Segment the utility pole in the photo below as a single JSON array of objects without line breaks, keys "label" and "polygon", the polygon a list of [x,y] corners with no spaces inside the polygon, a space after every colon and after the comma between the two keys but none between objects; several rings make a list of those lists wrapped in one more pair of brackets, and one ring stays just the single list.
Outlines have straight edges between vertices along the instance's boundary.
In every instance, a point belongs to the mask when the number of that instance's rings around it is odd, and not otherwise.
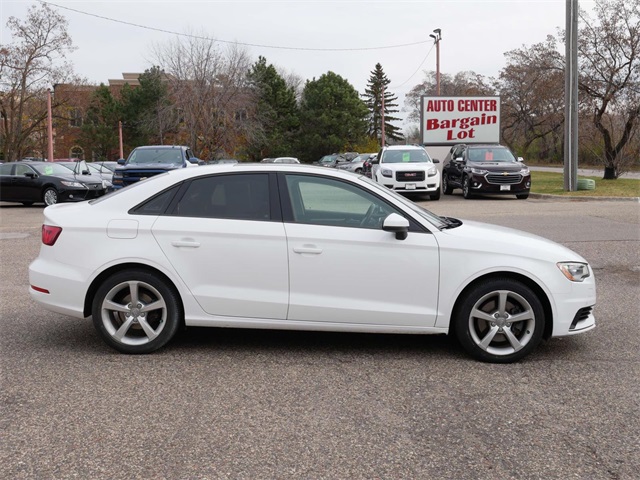
[{"label": "utility pole", "polygon": [[436,46],[436,90],[437,96],[440,96],[440,50],[439,46],[441,38],[442,38],[441,33],[441,29],[437,29],[433,30],[434,34],[430,34],[430,37],[432,37]]},{"label": "utility pole", "polygon": [[566,0],[566,7],[565,74],[565,117],[564,140],[564,191],[577,191],[578,116],[578,63],[577,59],[578,15],[579,8],[578,0]]},{"label": "utility pole", "polygon": [[47,127],[48,133],[48,161],[53,162],[54,158],[53,136],[52,117],[52,108],[51,89],[47,89],[47,117],[48,123]]},{"label": "utility pole", "polygon": [[122,121],[118,121],[119,139],[119,158],[124,158],[123,151],[123,142],[122,125]]}]

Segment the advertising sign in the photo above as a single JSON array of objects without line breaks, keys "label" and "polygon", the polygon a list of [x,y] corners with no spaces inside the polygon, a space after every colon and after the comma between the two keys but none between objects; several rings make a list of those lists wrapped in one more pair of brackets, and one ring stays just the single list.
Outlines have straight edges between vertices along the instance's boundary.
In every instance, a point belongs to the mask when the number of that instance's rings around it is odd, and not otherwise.
[{"label": "advertising sign", "polygon": [[500,97],[439,97],[421,96],[421,127],[422,143],[426,145],[451,145],[461,143],[499,143],[500,137]]}]

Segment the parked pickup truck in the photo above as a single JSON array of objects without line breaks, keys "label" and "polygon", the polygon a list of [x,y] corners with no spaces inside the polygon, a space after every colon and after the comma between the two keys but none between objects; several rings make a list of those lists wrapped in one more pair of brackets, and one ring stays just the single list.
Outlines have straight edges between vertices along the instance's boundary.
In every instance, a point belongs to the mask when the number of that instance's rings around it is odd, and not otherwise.
[{"label": "parked pickup truck", "polygon": [[156,145],[154,146],[142,146],[134,148],[126,160],[120,159],[113,175],[113,187],[117,189],[128,186],[148,177],[163,173],[178,168],[186,168],[200,165],[200,160],[194,156],[189,147],[184,146],[166,145]]}]

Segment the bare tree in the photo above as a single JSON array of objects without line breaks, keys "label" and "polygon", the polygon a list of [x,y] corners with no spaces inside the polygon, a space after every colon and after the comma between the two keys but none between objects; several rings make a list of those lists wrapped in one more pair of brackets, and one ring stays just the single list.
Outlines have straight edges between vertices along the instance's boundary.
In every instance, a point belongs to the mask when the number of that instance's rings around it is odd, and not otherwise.
[{"label": "bare tree", "polygon": [[174,103],[185,130],[185,140],[201,158],[213,158],[224,153],[235,153],[239,142],[250,130],[250,125],[252,103],[246,77],[250,66],[250,60],[246,51],[235,45],[223,51],[219,48],[214,40],[201,35],[192,35],[154,48],[154,61],[164,70],[169,80],[169,95]]},{"label": "bare tree", "polygon": [[564,123],[563,109],[564,105],[564,59],[558,50],[555,38],[548,35],[546,42],[540,43],[528,48],[523,47],[506,53],[507,66],[501,71],[498,82],[501,97],[502,115],[502,138],[510,148],[519,150],[527,158],[529,148],[536,142],[542,145],[542,156],[549,156],[549,138],[554,138],[557,144],[561,142],[562,127]]},{"label": "bare tree", "polygon": [[590,115],[603,143],[599,159],[604,165],[604,179],[617,179],[621,169],[621,163],[628,158],[625,154],[627,144],[631,141],[640,117],[640,0],[596,0],[597,22],[593,21],[586,12],[580,12],[580,18],[585,25],[580,30],[578,39],[579,61],[579,88],[583,95],[581,106]]},{"label": "bare tree", "polygon": [[66,54],[72,50],[72,42],[67,32],[67,20],[46,4],[39,4],[30,7],[25,22],[11,16],[6,24],[12,35],[13,43],[0,48],[0,93],[1,143],[4,160],[15,160],[20,158],[31,149],[41,148],[41,140],[47,114],[46,103],[46,90],[55,84],[64,82],[71,74],[72,68],[63,62]]}]

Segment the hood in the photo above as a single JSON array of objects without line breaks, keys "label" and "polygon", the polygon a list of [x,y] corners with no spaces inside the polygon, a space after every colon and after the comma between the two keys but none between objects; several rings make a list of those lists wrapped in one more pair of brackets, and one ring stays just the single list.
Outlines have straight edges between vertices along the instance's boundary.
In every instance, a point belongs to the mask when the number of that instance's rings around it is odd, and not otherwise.
[{"label": "hood", "polygon": [[555,263],[562,261],[574,261],[588,263],[585,259],[568,248],[553,241],[530,233],[510,228],[473,221],[463,220],[463,224],[456,228],[443,230],[445,244],[450,242],[457,247],[480,252],[490,252],[538,259]]},{"label": "hood", "polygon": [[180,168],[184,165],[181,163],[159,163],[131,164],[126,164],[117,168],[116,171],[139,170],[168,170]]}]

